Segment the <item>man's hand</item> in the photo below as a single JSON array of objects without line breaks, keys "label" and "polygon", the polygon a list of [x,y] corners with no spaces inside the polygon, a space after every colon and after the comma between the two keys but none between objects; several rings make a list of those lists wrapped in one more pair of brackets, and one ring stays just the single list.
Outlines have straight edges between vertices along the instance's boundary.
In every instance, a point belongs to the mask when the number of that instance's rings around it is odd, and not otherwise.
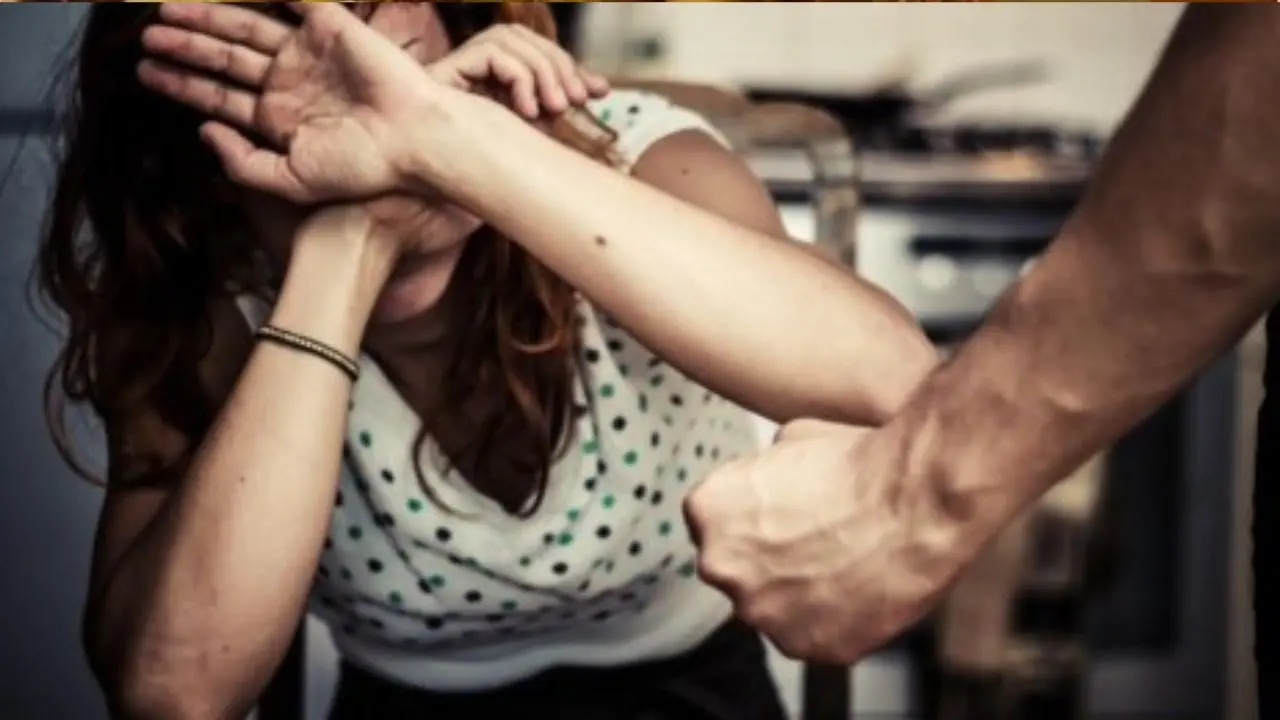
[{"label": "man's hand", "polygon": [[804,421],[785,426],[771,449],[716,470],[688,498],[685,508],[691,531],[700,546],[699,571],[705,580],[729,594],[740,617],[763,632],[788,656],[807,660],[849,664],[888,641],[928,612],[977,548],[961,542],[954,522],[945,516],[925,477],[913,477],[900,449],[906,447],[887,432]]}]

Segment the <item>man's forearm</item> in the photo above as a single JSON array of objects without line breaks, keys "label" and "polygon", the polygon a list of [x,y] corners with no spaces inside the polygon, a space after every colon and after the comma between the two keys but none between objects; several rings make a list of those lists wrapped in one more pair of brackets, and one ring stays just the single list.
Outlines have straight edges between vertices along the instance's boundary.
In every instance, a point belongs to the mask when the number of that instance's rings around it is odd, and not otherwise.
[{"label": "man's forearm", "polygon": [[911,475],[927,479],[949,514],[992,532],[1082,461],[1149,413],[1213,358],[1237,340],[1275,300],[1280,283],[1280,8],[1244,5],[1191,7],[1143,94],[1114,139],[1085,198],[1041,263],[1000,302],[984,326],[953,360],[926,381],[901,416],[891,423]]}]

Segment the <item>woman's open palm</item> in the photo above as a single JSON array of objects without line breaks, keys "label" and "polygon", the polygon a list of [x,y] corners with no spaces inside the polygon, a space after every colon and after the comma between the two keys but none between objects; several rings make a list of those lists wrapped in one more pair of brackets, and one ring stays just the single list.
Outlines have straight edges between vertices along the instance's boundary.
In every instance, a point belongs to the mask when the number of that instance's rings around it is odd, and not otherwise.
[{"label": "woman's open palm", "polygon": [[[159,10],[164,24],[152,26],[143,35],[144,46],[152,53],[211,74],[207,75],[157,61],[144,61],[138,72],[146,86],[216,117],[201,130],[220,157],[229,175],[238,182],[303,204],[371,196],[394,191],[400,179],[394,163],[400,134],[395,128],[412,127],[430,107],[406,89],[433,87],[412,57],[336,3],[290,3],[303,22],[297,29],[253,10],[221,4],[164,3]],[[259,135],[267,146],[252,143],[243,131]]]}]

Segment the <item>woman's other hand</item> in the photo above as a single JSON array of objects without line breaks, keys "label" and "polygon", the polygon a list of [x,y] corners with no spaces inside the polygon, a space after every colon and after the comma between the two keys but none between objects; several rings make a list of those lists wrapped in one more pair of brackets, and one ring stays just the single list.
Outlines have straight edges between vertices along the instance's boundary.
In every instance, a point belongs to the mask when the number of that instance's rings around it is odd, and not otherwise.
[{"label": "woman's other hand", "polygon": [[[160,7],[163,23],[148,28],[142,39],[148,51],[175,62],[213,74],[207,75],[155,60],[143,61],[138,76],[148,87],[217,118],[202,127],[202,134],[220,156],[230,176],[239,183],[306,205],[331,200],[363,198],[395,192],[402,179],[396,160],[410,154],[407,145],[422,135],[411,131],[441,112],[438,94],[456,92],[431,80],[411,56],[337,3],[292,3],[303,22],[297,29],[249,9],[221,4],[171,3]],[[257,147],[241,131],[259,134],[271,146]]]},{"label": "woman's other hand", "polygon": [[478,34],[427,68],[428,74],[438,82],[458,89],[485,94],[501,101],[528,120],[544,118],[544,111],[553,115],[584,104],[590,99],[602,97],[610,91],[608,81],[578,64],[572,56],[557,44],[520,24],[498,24]]}]

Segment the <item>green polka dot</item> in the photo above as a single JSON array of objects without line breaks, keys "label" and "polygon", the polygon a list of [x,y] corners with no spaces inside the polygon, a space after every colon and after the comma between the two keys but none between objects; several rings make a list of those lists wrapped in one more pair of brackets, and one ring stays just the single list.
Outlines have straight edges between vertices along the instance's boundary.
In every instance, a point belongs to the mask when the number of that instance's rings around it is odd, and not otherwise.
[{"label": "green polka dot", "polygon": [[403,603],[403,599],[400,593],[392,590],[388,597],[389,601],[394,605],[400,605]]},{"label": "green polka dot", "polygon": [[566,514],[569,521],[573,522],[578,520],[580,516],[580,510],[576,508],[573,508],[568,510]]},{"label": "green polka dot", "polygon": [[361,528],[357,526],[351,526],[348,531],[348,535],[351,539],[355,540],[359,540],[362,536],[363,532]]},{"label": "green polka dot", "polygon": [[607,123],[610,121],[612,114],[612,110],[609,108],[604,108],[601,112],[599,116],[599,120],[603,123]]},{"label": "green polka dot", "polygon": [[412,498],[408,500],[407,505],[408,510],[415,513],[419,512],[424,508],[424,503],[419,498]]},{"label": "green polka dot", "polygon": [[615,567],[615,563],[611,560],[606,560],[604,564],[604,569],[606,573],[612,573]]},{"label": "green polka dot", "polygon": [[428,581],[431,586],[435,588],[439,588],[445,586],[445,578],[438,574],[429,577]]},{"label": "green polka dot", "polygon": [[515,611],[518,607],[517,602],[513,600],[507,600],[502,602],[501,607],[503,611],[510,612]]},{"label": "green polka dot", "polygon": [[371,434],[367,431],[361,431],[359,434],[359,442],[363,447],[368,448],[371,446],[373,440]]},{"label": "green polka dot", "polygon": [[678,572],[681,576],[687,578],[692,577],[695,573],[695,567],[693,561],[687,561],[679,567]]},{"label": "green polka dot", "polygon": [[611,494],[606,494],[602,500],[602,504],[606,509],[611,508],[616,504],[616,498]]},{"label": "green polka dot", "polygon": [[598,452],[599,447],[597,439],[592,439],[584,442],[582,446],[582,451],[586,454],[593,454]]},{"label": "green polka dot", "polygon": [[572,534],[568,532],[562,532],[557,538],[557,542],[562,546],[566,546],[572,543],[574,538]]},{"label": "green polka dot", "polygon": [[604,383],[600,388],[599,392],[601,396],[605,398],[609,398],[613,396],[615,391],[614,386],[608,383]]},{"label": "green polka dot", "polygon": [[664,536],[668,535],[671,531],[672,525],[670,521],[662,521],[658,527],[658,531],[660,535]]},{"label": "green polka dot", "polygon": [[677,481],[684,482],[687,478],[688,474],[686,468],[680,468],[677,472]]},{"label": "green polka dot", "polygon": [[519,558],[519,562],[520,567],[529,567],[531,564],[531,558],[526,556]]},{"label": "green polka dot", "polygon": [[638,453],[633,450],[625,452],[623,459],[625,464],[629,466],[633,466],[637,463],[638,459]]}]

